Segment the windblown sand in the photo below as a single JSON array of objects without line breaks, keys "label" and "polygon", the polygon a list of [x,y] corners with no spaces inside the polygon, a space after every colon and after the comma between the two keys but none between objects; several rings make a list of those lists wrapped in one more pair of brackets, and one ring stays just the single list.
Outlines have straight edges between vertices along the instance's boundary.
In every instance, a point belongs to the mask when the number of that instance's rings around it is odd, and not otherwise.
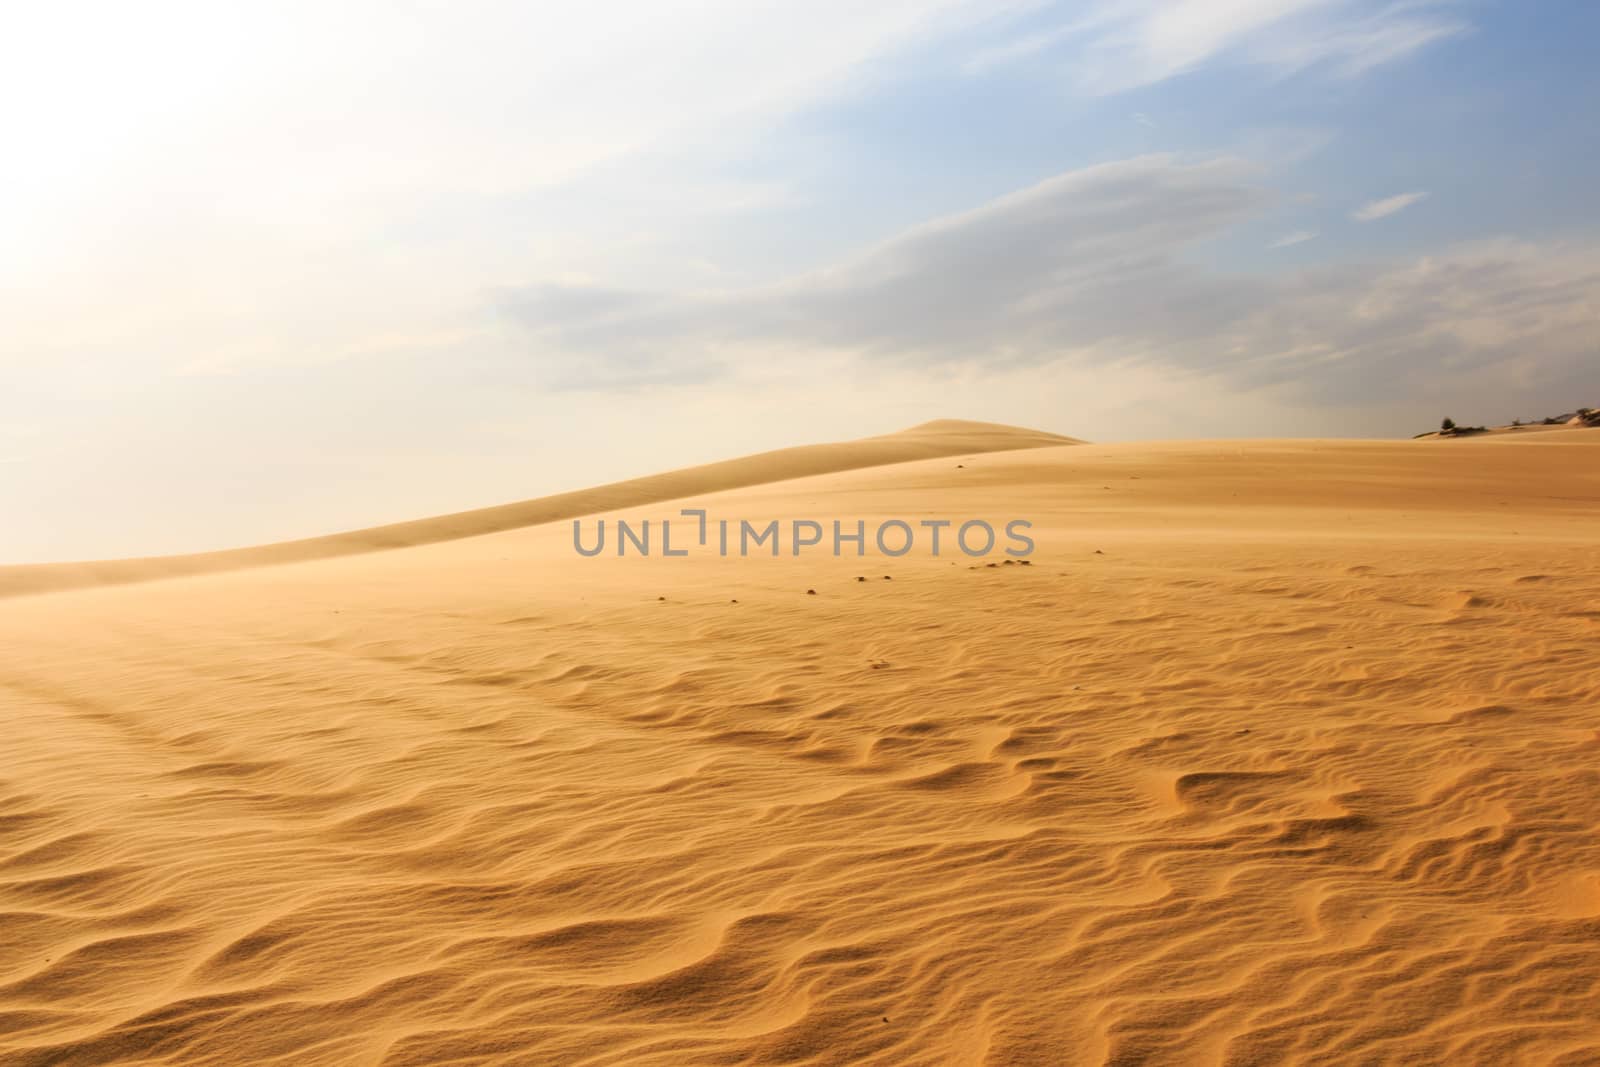
[{"label": "windblown sand", "polygon": [[[495,511],[475,538],[470,516],[403,534],[291,555],[337,557],[103,586],[276,558],[0,571],[0,921],[0,1061],[9,1064],[1415,1064],[1600,1063],[1600,430],[1423,442],[1224,442],[1088,446],[990,428],[941,423],[899,440],[811,450]],[[960,556],[580,559],[566,518],[601,510],[654,521],[695,505],[725,517],[1032,519],[1038,548],[1026,567]]]}]

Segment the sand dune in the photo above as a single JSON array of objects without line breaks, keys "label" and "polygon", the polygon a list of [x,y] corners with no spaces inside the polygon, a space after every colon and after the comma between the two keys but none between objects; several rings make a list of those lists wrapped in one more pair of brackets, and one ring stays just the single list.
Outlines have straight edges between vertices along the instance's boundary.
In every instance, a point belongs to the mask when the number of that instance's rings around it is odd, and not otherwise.
[{"label": "sand dune", "polygon": [[[1504,436],[1479,442],[1253,441],[1073,446],[1008,430],[936,425],[886,439],[778,453],[527,504],[228,556],[223,574],[191,561],[0,572],[0,619],[0,694],[8,735],[0,776],[0,1061],[9,1064],[1465,1064],[1600,1063],[1600,431]],[[1026,566],[992,557],[577,558],[564,517],[664,517],[683,505],[730,517],[1032,519],[1038,548]]]},{"label": "sand dune", "polygon": [[856,441],[794,447],[512,504],[262,546],[164,557],[0,567],[0,597],[232,570],[335,557],[449,541],[561,520],[611,509],[633,507],[688,496],[806,476],[926,458],[1082,443],[1059,435],[990,423],[945,419],[926,423],[900,432]]}]

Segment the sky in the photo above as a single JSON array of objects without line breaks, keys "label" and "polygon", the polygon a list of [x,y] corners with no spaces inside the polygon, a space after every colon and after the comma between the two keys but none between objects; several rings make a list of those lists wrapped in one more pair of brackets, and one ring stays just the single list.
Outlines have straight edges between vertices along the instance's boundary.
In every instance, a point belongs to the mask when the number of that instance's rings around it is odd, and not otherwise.
[{"label": "sky", "polygon": [[887,432],[940,416],[1007,422],[1097,440],[1413,435],[1440,421],[1505,422],[1600,404],[1600,76],[1591,65],[1600,5],[1568,0],[973,0],[590,2],[62,3],[9,8],[0,55],[0,563],[155,554],[265,542],[506,502],[775,447]]}]

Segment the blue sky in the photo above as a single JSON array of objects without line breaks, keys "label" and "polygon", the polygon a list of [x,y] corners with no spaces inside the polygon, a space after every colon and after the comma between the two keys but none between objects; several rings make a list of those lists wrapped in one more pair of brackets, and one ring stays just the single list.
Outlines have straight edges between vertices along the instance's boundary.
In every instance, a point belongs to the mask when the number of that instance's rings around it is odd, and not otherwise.
[{"label": "blue sky", "polygon": [[1595,404],[1600,275],[1595,188],[1600,188],[1600,78],[1589,70],[1600,5],[1565,2],[1354,0],[886,0],[882,3],[379,4],[338,5],[70,4],[24,12],[0,49],[0,106],[19,162],[0,177],[0,285],[9,309],[0,326],[0,561],[179,551],[302,535],[520,498],[791,443],[870,434],[944,415],[1015,422],[1094,439],[1408,434],[1451,414],[1464,421],[1510,420]]}]

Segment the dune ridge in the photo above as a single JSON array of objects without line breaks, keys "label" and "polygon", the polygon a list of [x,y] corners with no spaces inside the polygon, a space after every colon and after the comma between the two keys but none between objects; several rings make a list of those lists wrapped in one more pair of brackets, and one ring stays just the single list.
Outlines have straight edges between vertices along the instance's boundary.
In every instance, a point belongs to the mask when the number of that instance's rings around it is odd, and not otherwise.
[{"label": "dune ridge", "polygon": [[1026,515],[1040,546],[1026,566],[992,557],[575,558],[562,524],[165,582],[76,589],[0,602],[0,699],[8,729],[0,797],[0,1064],[107,1064],[984,1064],[1589,1064],[1600,1060],[1600,657],[1600,431],[1574,431],[1457,448],[1419,442],[1259,441],[1044,447],[865,467],[690,496],[717,515]]},{"label": "dune ridge", "polygon": [[815,475],[942,456],[1080,444],[1076,439],[1034,430],[969,420],[942,419],[920,424],[900,432],[851,441],[792,447],[529,500],[333,534],[251,547],[157,557],[95,561],[0,566],[0,598],[74,588],[127,583],[321,559],[449,541],[688,496]]}]

